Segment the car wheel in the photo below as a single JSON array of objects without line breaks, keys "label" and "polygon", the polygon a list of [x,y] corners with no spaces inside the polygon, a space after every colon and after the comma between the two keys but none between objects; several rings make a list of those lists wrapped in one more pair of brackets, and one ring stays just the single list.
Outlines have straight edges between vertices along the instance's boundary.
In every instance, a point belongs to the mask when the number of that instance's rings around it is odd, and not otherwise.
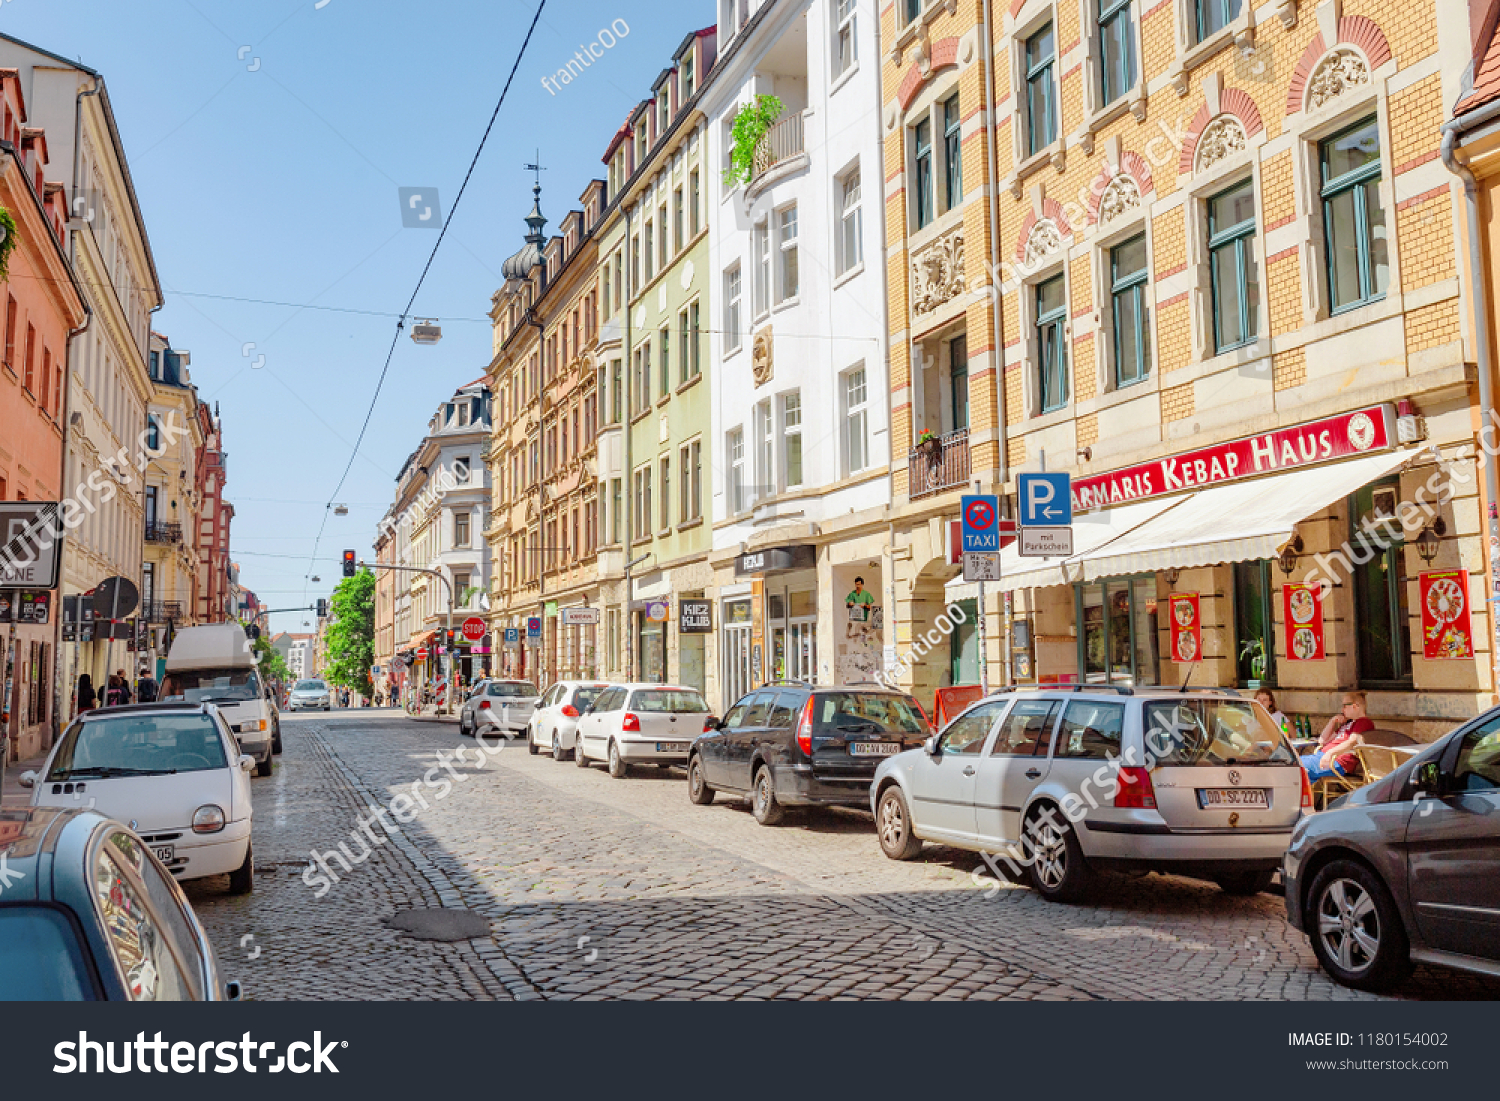
[{"label": "car wheel", "polygon": [[1214,880],[1224,893],[1238,897],[1250,897],[1266,891],[1271,885],[1274,879],[1275,871],[1266,871],[1236,873],[1218,877]]},{"label": "car wheel", "polygon": [[625,778],[628,774],[628,766],[620,755],[618,745],[615,741],[611,740],[608,751],[608,773],[613,779]]},{"label": "car wheel", "polygon": [[529,755],[538,755],[540,751],[534,739],[532,727],[528,727],[526,735],[528,751]]},{"label": "car wheel", "polygon": [[1305,923],[1319,964],[1338,982],[1360,990],[1381,991],[1397,985],[1411,973],[1408,938],[1393,899],[1379,876],[1364,864],[1351,860],[1335,860],[1319,871],[1309,892],[1310,903]]},{"label": "car wheel", "polygon": [[561,762],[566,759],[566,755],[561,746],[559,736],[555,731],[552,740],[552,756],[554,761]]},{"label": "car wheel", "polygon": [[1066,822],[1058,822],[1055,809],[1049,808],[1028,818],[1023,847],[1030,849],[1028,875],[1032,888],[1049,901],[1067,903],[1077,902],[1086,898],[1095,884],[1095,874],[1086,861],[1074,829]]},{"label": "car wheel", "polygon": [[273,757],[269,754],[266,759],[262,761],[258,761],[256,765],[256,775],[262,777],[267,777],[271,775],[273,770]]},{"label": "car wheel", "polygon": [[695,805],[706,806],[714,803],[716,791],[706,783],[701,756],[695,754],[690,760],[688,766],[688,789],[690,800]]},{"label": "car wheel", "polygon": [[229,893],[236,895],[250,894],[253,890],[254,879],[253,858],[253,846],[247,844],[246,854],[240,867],[229,874]]},{"label": "car wheel", "polygon": [[908,860],[916,856],[923,846],[923,841],[913,833],[913,820],[905,797],[899,786],[893,784],[885,790],[879,801],[876,818],[879,843],[884,854],[892,860]]},{"label": "car wheel", "polygon": [[762,826],[771,826],[779,824],[784,816],[784,808],[776,799],[773,780],[770,769],[763,764],[757,771],[753,782],[752,809],[756,821]]},{"label": "car wheel", "polygon": [[283,751],[282,741],[278,732],[273,741],[273,755],[281,755]]},{"label": "car wheel", "polygon": [[588,760],[584,752],[582,736],[575,736],[574,762],[580,768],[588,768]]},{"label": "car wheel", "polygon": [[331,705],[324,705],[326,706],[322,709],[326,712],[330,712],[331,710]]}]

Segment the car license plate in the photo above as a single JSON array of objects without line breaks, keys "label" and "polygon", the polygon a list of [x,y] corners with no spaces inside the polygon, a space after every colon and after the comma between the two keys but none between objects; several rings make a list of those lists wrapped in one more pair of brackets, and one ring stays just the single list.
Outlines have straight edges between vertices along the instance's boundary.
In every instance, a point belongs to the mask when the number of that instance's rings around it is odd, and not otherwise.
[{"label": "car license plate", "polygon": [[156,858],[164,864],[170,864],[175,858],[174,846],[155,846],[152,850]]},{"label": "car license plate", "polygon": [[1200,807],[1205,809],[1217,807],[1244,807],[1269,808],[1268,793],[1265,789],[1216,788],[1199,790]]},{"label": "car license plate", "polygon": [[855,742],[848,745],[850,756],[889,756],[897,754],[901,748],[899,743],[877,742]]},{"label": "car license plate", "polygon": [[677,752],[684,752],[687,748],[686,743],[678,742],[658,742],[656,745],[656,751],[660,753]]}]

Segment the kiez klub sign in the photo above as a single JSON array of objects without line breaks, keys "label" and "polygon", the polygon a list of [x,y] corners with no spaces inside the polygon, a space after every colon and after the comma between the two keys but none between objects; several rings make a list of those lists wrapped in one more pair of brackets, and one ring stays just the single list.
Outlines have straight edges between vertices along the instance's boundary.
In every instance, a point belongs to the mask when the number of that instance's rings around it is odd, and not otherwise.
[{"label": "kiez klub sign", "polygon": [[1137,501],[1187,490],[1193,490],[1265,474],[1281,472],[1388,449],[1395,444],[1395,408],[1385,403],[1334,417],[1168,457],[1094,477],[1072,481],[1073,507],[1078,511]]}]

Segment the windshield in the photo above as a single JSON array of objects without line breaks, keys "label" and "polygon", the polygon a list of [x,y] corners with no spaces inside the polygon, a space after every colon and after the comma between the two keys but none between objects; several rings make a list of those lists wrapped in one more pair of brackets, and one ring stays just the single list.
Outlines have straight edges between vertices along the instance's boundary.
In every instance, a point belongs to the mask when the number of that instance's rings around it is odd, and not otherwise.
[{"label": "windshield", "polygon": [[51,781],[96,777],[163,774],[227,768],[227,759],[218,726],[211,717],[201,714],[161,714],[134,714],[76,722],[64,735],[46,778]]},{"label": "windshield", "polygon": [[159,699],[163,702],[226,702],[231,703],[258,700],[260,696],[259,681],[254,669],[205,669],[169,672],[162,683]]},{"label": "windshield", "polygon": [[636,691],[630,705],[631,710],[646,713],[706,713],[710,710],[703,696],[696,691],[667,689],[650,689]]},{"label": "windshield", "polygon": [[1185,699],[1146,703],[1143,714],[1147,754],[1164,767],[1245,765],[1295,765],[1297,760],[1270,716],[1261,705],[1247,700]]},{"label": "windshield", "polygon": [[322,680],[299,680],[294,686],[293,690],[310,692],[321,691],[325,691],[327,686]]},{"label": "windshield", "polygon": [[816,726],[821,731],[889,731],[924,737],[930,732],[914,700],[905,697],[875,693],[846,693],[818,695],[814,713]]},{"label": "windshield", "polygon": [[77,934],[63,913],[50,907],[24,906],[0,907],[0,1001],[69,1001],[92,1000],[94,993]]},{"label": "windshield", "polygon": [[539,694],[535,686],[529,683],[521,682],[496,682],[489,686],[488,695],[492,697],[515,698],[530,698],[535,697]]},{"label": "windshield", "polygon": [[581,712],[587,710],[593,703],[606,689],[607,685],[596,685],[592,686],[581,686],[575,689],[573,700],[573,706]]}]

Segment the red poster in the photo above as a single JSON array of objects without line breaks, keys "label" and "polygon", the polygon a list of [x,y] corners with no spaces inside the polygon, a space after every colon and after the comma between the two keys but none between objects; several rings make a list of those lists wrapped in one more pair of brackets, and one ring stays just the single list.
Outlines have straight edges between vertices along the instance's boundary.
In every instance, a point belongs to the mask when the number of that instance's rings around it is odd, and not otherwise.
[{"label": "red poster", "polygon": [[1202,661],[1202,633],[1200,613],[1200,593],[1170,593],[1168,600],[1170,615],[1172,661],[1181,663]]},{"label": "red poster", "polygon": [[1466,570],[1458,569],[1423,573],[1419,575],[1424,657],[1431,659],[1466,659],[1474,656],[1468,593],[1468,575]]},{"label": "red poster", "polygon": [[1325,659],[1324,620],[1320,586],[1300,583],[1286,583],[1284,587],[1284,621],[1287,634],[1286,655],[1288,660],[1321,660]]}]

